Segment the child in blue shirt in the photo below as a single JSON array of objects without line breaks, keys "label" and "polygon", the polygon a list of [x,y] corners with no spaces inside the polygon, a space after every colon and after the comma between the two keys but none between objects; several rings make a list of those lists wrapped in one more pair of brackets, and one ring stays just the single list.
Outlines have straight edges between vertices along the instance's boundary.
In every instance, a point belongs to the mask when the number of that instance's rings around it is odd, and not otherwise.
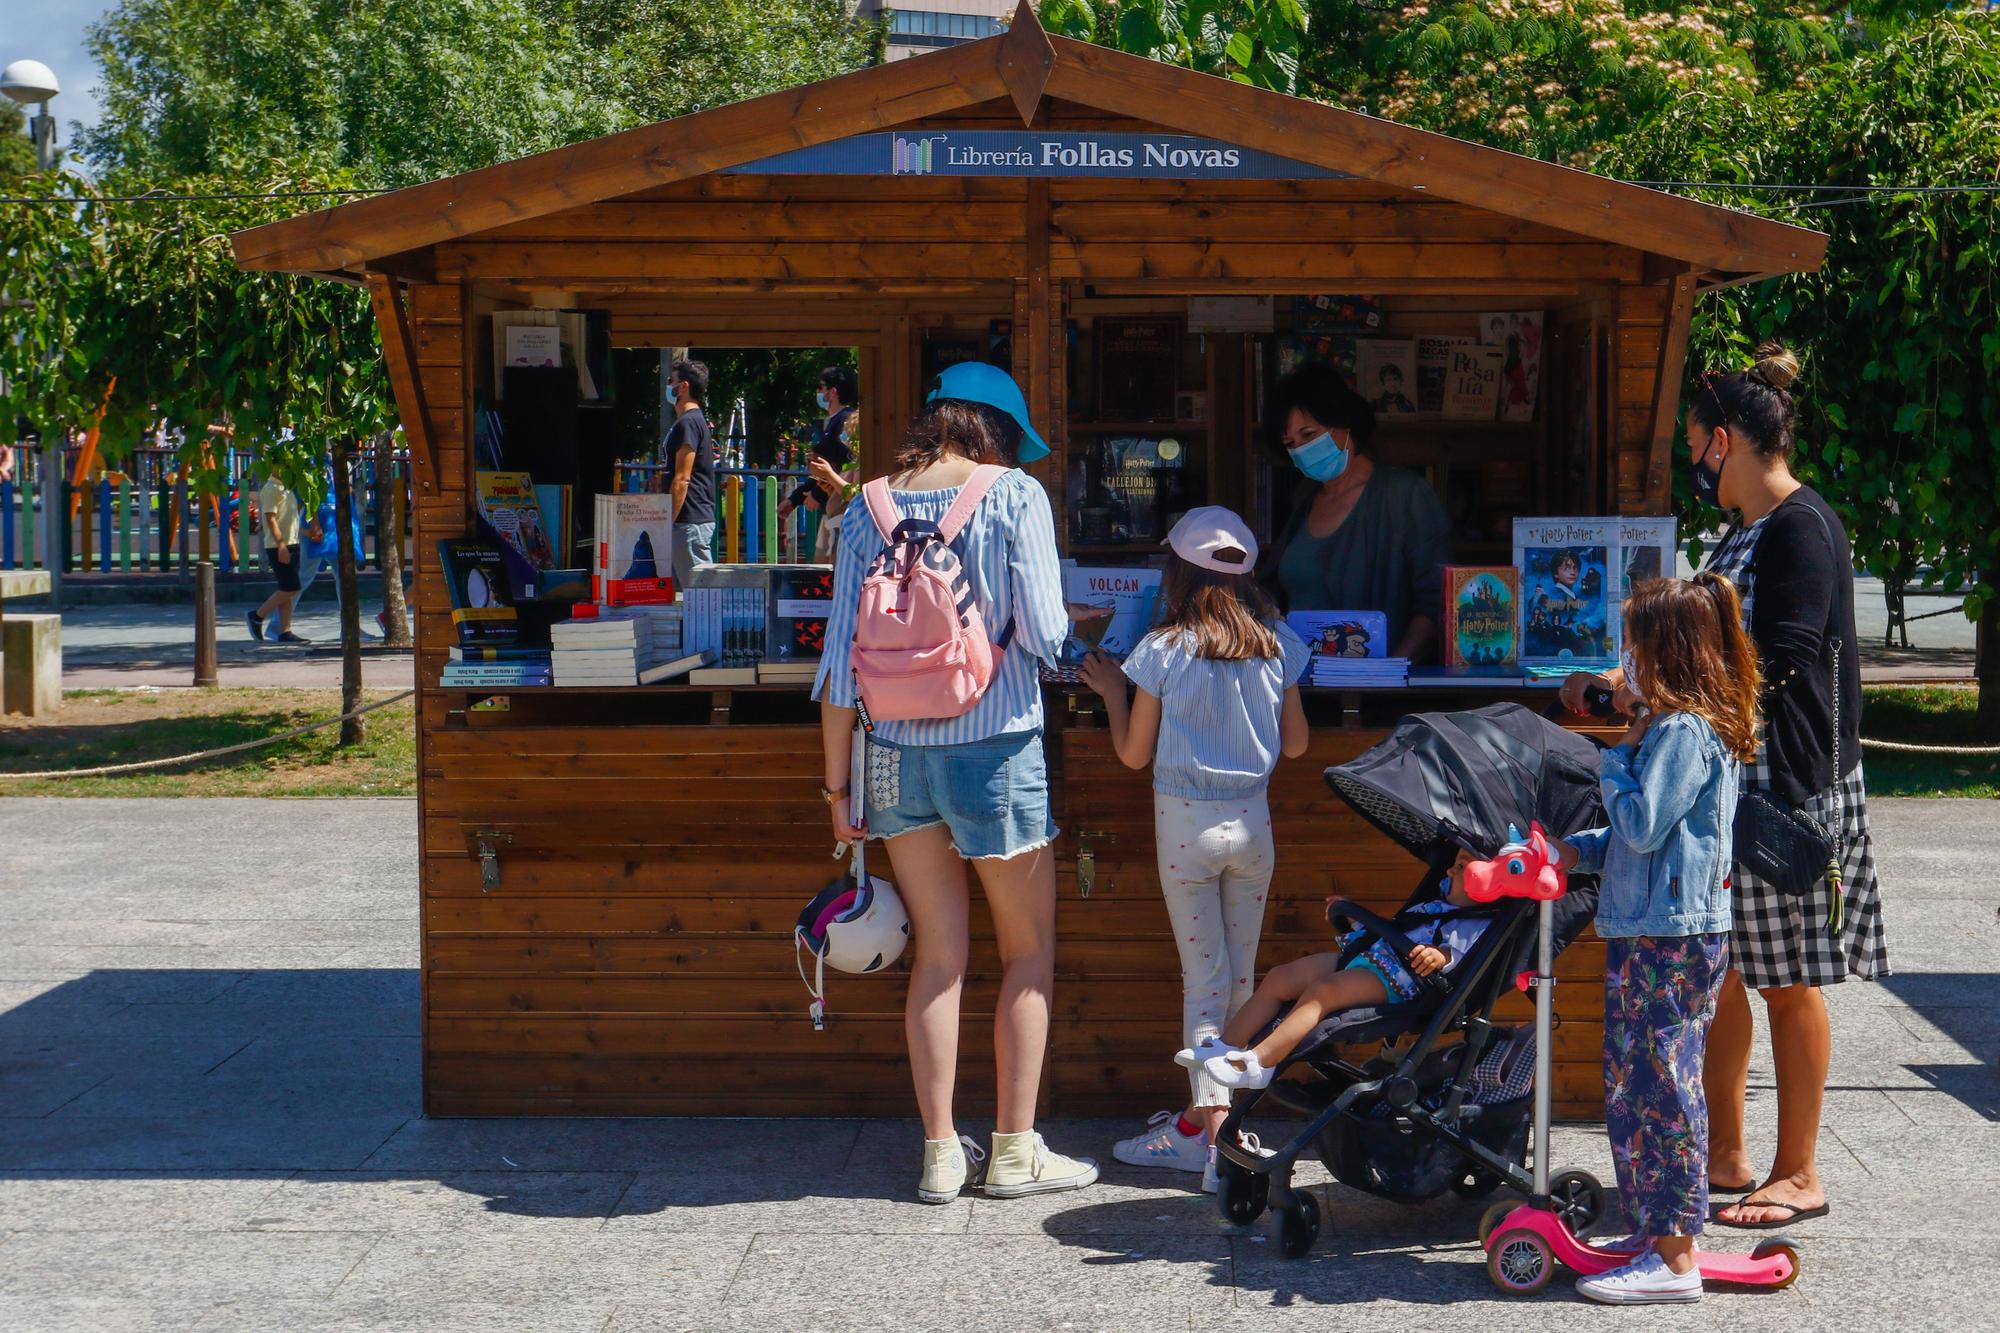
[{"label": "child in blue shirt", "polygon": [[[1184,1037],[1191,1046],[1213,1039],[1250,996],[1275,851],[1265,788],[1279,756],[1302,756],[1310,737],[1296,683],[1309,663],[1306,646],[1280,621],[1276,607],[1252,578],[1258,544],[1240,517],[1223,507],[1190,509],[1170,533],[1162,623],[1135,647],[1123,667],[1095,653],[1080,668],[1084,681],[1103,697],[1116,752],[1129,768],[1153,767],[1159,875],[1182,964]],[[1192,1100],[1180,1117],[1164,1110],[1139,1134],[1116,1145],[1121,1162],[1203,1172],[1205,1189],[1215,1189],[1211,1138],[1227,1112],[1229,1091],[1198,1068],[1190,1073]],[[1128,705],[1127,679],[1138,689]]]},{"label": "child in blue shirt", "polygon": [[1658,579],[1641,584],[1625,604],[1626,682],[1646,708],[1602,761],[1601,788],[1608,826],[1573,836],[1559,847],[1566,864],[1601,874],[1596,930],[1607,946],[1605,1041],[1607,1120],[1623,1207],[1634,1228],[1632,1263],[1577,1283],[1580,1294],[1606,1304],[1694,1301],[1703,1293],[1694,1247],[1707,1219],[1708,1116],[1701,1078],[1706,1039],[1730,958],[1732,837],[1741,762],[1755,758],[1757,738],[1758,667],[1732,583],[1711,573],[1690,580]]}]

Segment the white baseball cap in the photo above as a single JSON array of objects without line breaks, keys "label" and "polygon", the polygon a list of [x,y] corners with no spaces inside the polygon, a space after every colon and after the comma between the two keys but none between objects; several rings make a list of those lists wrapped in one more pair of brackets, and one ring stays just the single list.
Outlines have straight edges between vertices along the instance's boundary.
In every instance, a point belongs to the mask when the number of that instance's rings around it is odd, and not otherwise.
[{"label": "white baseball cap", "polygon": [[1227,507],[1210,505],[1197,507],[1186,512],[1169,533],[1165,543],[1182,559],[1199,567],[1226,574],[1248,573],[1255,567],[1259,551],[1258,543],[1242,519]]}]

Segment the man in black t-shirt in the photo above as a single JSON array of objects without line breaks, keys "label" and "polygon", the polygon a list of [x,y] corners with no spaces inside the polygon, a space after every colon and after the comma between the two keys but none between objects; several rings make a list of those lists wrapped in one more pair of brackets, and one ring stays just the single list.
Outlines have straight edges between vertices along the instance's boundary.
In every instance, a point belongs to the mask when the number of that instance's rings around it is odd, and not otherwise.
[{"label": "man in black t-shirt", "polygon": [[672,467],[671,493],[674,517],[672,548],[673,575],[677,589],[689,586],[691,573],[710,564],[716,523],[716,471],[712,432],[700,404],[708,388],[709,373],[705,363],[683,359],[674,363],[669,374],[675,417],[665,436],[661,451]]}]

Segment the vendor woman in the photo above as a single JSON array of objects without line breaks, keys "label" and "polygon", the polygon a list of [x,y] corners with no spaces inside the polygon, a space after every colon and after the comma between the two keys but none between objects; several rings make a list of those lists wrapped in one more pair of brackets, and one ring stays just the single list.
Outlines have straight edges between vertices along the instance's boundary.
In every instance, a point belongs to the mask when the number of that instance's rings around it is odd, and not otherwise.
[{"label": "vendor woman", "polygon": [[1450,559],[1450,521],[1442,501],[1420,474],[1376,461],[1371,455],[1374,410],[1326,363],[1307,363],[1280,380],[1275,392],[1275,415],[1290,462],[1313,484],[1300,498],[1279,539],[1275,578],[1287,610],[1375,610],[1387,615],[1389,654],[1426,662],[1435,654],[1441,616],[1443,567]]}]

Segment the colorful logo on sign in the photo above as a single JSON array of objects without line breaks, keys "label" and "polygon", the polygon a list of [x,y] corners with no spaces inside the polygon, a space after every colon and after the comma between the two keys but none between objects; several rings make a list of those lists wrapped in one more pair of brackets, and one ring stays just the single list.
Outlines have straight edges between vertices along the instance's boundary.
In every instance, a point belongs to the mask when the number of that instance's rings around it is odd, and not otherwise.
[{"label": "colorful logo on sign", "polygon": [[916,174],[930,174],[934,169],[934,140],[930,138],[909,139],[897,134],[893,139],[891,173],[895,175]]}]

